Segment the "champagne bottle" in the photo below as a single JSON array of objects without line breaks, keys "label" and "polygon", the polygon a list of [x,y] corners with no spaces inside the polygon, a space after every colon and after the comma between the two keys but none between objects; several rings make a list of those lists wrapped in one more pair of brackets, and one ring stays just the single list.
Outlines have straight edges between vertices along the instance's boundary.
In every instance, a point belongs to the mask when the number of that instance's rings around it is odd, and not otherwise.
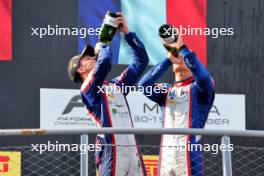
[{"label": "champagne bottle", "polygon": [[118,25],[116,21],[116,18],[120,16],[116,14],[109,11],[106,12],[108,13],[106,13],[104,21],[102,25],[101,30],[99,37],[99,42],[106,43],[110,43],[112,40],[118,27]]},{"label": "champagne bottle", "polygon": [[167,51],[171,52],[175,57],[178,57],[178,50],[176,48],[172,48],[166,45],[165,44],[170,44],[176,42],[177,42],[178,38],[176,29],[171,25],[169,24],[162,24],[164,25],[160,26],[159,31],[159,35],[163,42],[163,44]]}]

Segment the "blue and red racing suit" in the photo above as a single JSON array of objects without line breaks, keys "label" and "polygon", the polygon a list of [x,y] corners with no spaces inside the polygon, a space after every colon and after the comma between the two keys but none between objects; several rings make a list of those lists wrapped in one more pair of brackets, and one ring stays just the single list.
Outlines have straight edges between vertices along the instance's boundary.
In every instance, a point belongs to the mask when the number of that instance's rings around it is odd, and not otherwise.
[{"label": "blue and red racing suit", "polygon": [[[147,97],[159,104],[164,114],[163,125],[164,128],[204,128],[210,110],[214,100],[214,83],[209,73],[206,69],[200,62],[194,53],[190,51],[185,45],[179,52],[180,57],[184,60],[186,64],[191,71],[193,75],[185,80],[177,82],[173,84],[162,84],[160,85],[155,83],[172,64],[172,62],[167,58],[151,68],[149,72],[143,77],[139,83],[139,85],[145,87],[150,86],[154,87],[151,95]],[[193,144],[200,144],[200,137],[193,135],[163,135],[161,143],[159,165],[159,176],[199,176],[203,175],[203,166],[202,155],[200,151],[200,145],[196,145],[198,148],[195,152]]]},{"label": "blue and red racing suit", "polygon": [[[105,81],[107,75],[111,69],[111,51],[109,46],[103,46],[99,54],[95,69],[90,72],[87,78],[83,83],[81,89],[81,93],[83,101],[87,108],[87,113],[96,123],[97,127],[123,127],[132,128],[133,124],[126,98],[128,92],[106,91],[106,88],[113,88],[125,86],[133,86],[143,72],[147,65],[149,60],[144,45],[137,37],[135,33],[130,32],[129,34],[125,35],[125,39],[133,51],[133,58],[132,62],[123,72],[120,76],[110,81]],[[101,151],[96,152],[96,162],[99,175],[108,176],[145,176],[146,173],[141,153],[137,145],[136,140],[134,135],[126,135],[107,134],[103,135],[98,135],[95,142],[103,146]],[[101,90],[105,90],[105,92]]]}]

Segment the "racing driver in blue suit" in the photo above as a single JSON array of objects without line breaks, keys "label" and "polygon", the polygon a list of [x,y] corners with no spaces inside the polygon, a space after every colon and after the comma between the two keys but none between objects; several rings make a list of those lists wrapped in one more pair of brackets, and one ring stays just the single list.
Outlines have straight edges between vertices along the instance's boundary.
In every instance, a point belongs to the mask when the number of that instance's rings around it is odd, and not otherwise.
[{"label": "racing driver in blue suit", "polygon": [[[143,77],[138,85],[147,88],[148,86],[152,87],[152,94],[145,94],[148,98],[159,104],[159,105],[163,111],[163,128],[204,128],[210,110],[214,100],[214,82],[211,76],[204,66],[201,63],[194,52],[190,51],[186,45],[183,42],[182,36],[179,35],[177,41],[167,46],[175,49],[179,52],[176,58],[170,51],[167,57],[159,63],[151,68],[149,72]],[[159,176],[203,176],[203,164],[200,145],[200,137],[195,135],[163,135],[161,142],[159,164]],[[175,82],[171,84],[157,84],[156,82],[171,66],[175,77]],[[187,147],[195,145],[196,143],[197,147]]]},{"label": "racing driver in blue suit", "polygon": [[[123,72],[120,76],[109,81],[105,80],[111,69],[111,64],[112,56],[110,48],[107,44],[101,43],[96,45],[95,49],[88,45],[84,50],[82,54],[74,57],[69,61],[68,72],[70,79],[75,82],[82,82],[81,90],[81,94],[83,102],[86,106],[87,114],[94,120],[98,127],[123,127],[132,128],[133,124],[126,98],[127,92],[105,91],[114,88],[110,90],[121,90],[120,87],[125,86],[133,86],[136,82],[148,64],[149,59],[143,43],[138,38],[135,33],[129,31],[128,27],[124,18],[121,13],[117,13],[121,16],[116,19],[119,26],[119,31],[123,33],[126,41],[133,51],[133,59],[131,63]],[[136,140],[134,135],[126,135],[107,134],[103,135],[98,135],[95,142],[102,145],[102,150],[97,152],[96,153],[96,159],[97,169],[100,176],[145,176],[146,172],[140,151],[137,145]]]}]

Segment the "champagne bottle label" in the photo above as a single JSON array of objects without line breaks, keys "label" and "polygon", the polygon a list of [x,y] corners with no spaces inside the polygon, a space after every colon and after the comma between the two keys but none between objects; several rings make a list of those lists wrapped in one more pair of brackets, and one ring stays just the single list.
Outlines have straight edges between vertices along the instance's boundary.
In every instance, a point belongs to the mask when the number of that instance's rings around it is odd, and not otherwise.
[{"label": "champagne bottle label", "polygon": [[176,39],[174,35],[172,35],[166,38],[161,38],[164,43],[168,43],[168,44],[172,43],[176,41]]},{"label": "champagne bottle label", "polygon": [[116,28],[118,27],[118,25],[116,21],[116,18],[109,16],[111,15],[106,15],[104,20],[104,24],[106,24]]},{"label": "champagne bottle label", "polygon": [[99,37],[99,42],[106,43],[110,43],[112,40],[118,27],[118,22],[117,24],[116,18],[119,16],[114,13],[110,13],[112,12],[108,11],[105,16],[101,29],[101,31]]}]

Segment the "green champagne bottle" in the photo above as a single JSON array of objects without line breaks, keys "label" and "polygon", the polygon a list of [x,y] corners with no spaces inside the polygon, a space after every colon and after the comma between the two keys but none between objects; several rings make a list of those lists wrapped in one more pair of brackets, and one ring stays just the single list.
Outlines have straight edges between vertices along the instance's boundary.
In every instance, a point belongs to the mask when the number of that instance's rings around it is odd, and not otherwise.
[{"label": "green champagne bottle", "polygon": [[108,13],[106,13],[104,21],[102,25],[101,30],[99,37],[99,42],[106,43],[110,43],[112,40],[118,27],[118,25],[116,21],[116,18],[120,16],[116,14],[109,11],[106,12]]}]

